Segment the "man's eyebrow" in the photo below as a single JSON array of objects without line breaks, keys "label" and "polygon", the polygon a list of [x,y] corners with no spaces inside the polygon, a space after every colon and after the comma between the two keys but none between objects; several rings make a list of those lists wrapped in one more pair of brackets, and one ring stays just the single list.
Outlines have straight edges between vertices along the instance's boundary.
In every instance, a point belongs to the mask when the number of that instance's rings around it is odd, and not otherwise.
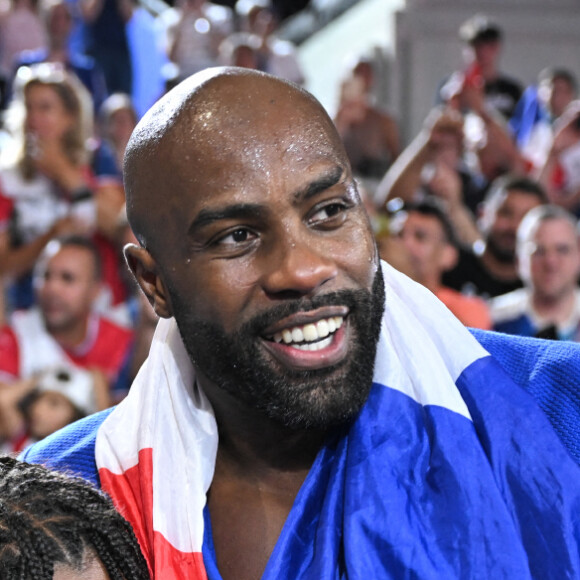
[{"label": "man's eyebrow", "polygon": [[190,226],[188,232],[191,234],[201,228],[221,220],[259,218],[264,216],[266,212],[264,206],[257,204],[240,203],[226,206],[221,208],[211,209],[202,209],[198,214]]},{"label": "man's eyebrow", "polygon": [[340,165],[336,165],[323,174],[318,176],[304,187],[296,191],[293,195],[295,202],[307,200],[321,192],[326,190],[337,184],[340,180],[344,172],[344,168]]}]

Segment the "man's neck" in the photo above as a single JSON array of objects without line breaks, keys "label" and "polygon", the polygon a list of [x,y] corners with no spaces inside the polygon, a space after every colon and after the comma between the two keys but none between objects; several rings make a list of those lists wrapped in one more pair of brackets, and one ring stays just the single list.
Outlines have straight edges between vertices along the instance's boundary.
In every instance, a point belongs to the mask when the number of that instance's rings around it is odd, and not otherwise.
[{"label": "man's neck", "polygon": [[569,291],[557,296],[546,296],[536,293],[532,294],[532,305],[537,315],[543,319],[558,326],[566,323],[572,315],[576,307],[576,294],[573,288]]},{"label": "man's neck", "polygon": [[222,391],[217,391],[214,385],[204,384],[203,377],[197,378],[212,404],[219,430],[219,443],[214,474],[208,495],[208,503],[218,567],[224,580],[248,580],[261,577],[300,489],[326,437],[324,431],[295,431],[281,425]]},{"label": "man's neck", "polygon": [[227,393],[220,392],[219,398],[213,397],[212,389],[204,386],[203,378],[200,382],[213,407],[219,431],[219,444],[218,457],[228,468],[240,475],[246,472],[251,473],[254,478],[258,472],[266,477],[278,471],[286,472],[307,472],[312,464],[326,437],[326,431],[312,430],[293,430],[267,417],[263,412],[252,408]]},{"label": "man's neck", "polygon": [[438,291],[440,290],[442,286],[441,282],[441,278],[440,274],[435,276],[427,276],[420,280],[416,280],[428,289],[434,294],[437,295]]},{"label": "man's neck", "polygon": [[85,340],[87,335],[89,319],[87,318],[70,327],[58,329],[48,329],[49,334],[58,342],[60,346],[66,350],[72,350],[80,346]]}]

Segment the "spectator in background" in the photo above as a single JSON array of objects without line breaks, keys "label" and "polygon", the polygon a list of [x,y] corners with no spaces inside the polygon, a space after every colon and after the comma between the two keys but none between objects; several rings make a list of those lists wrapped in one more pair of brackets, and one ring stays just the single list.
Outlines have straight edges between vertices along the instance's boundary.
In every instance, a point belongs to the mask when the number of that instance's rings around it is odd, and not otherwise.
[{"label": "spectator in background", "polygon": [[506,293],[522,286],[518,273],[515,254],[517,229],[522,219],[530,209],[548,201],[540,185],[529,179],[516,176],[501,178],[494,182],[484,201],[481,218],[478,223],[482,238],[473,244],[472,248],[461,251],[459,261],[456,267],[444,274],[443,284],[467,294],[474,294],[487,298]]},{"label": "spectator in background", "polygon": [[168,51],[169,59],[179,67],[179,77],[182,79],[205,68],[218,65],[219,47],[221,43],[234,29],[233,12],[230,8],[202,0],[178,0],[173,9],[162,16],[164,22],[168,29],[169,44]]},{"label": "spectator in background", "polygon": [[[98,246],[106,275],[107,285],[106,291],[100,294],[97,309],[108,316],[122,306],[130,296],[135,283],[125,275],[126,267],[122,254],[122,245],[120,241],[125,223],[125,194],[123,186],[122,169],[123,155],[129,138],[137,121],[137,114],[128,95],[117,93],[107,98],[99,113],[98,119],[100,140],[95,149],[92,161],[92,167],[98,186],[98,231],[94,238]],[[126,318],[121,323],[129,323]]]},{"label": "spectator in background", "polygon": [[544,165],[539,172],[539,179],[546,191],[551,203],[561,206],[575,214],[580,216],[580,101],[576,100],[571,102],[554,125],[554,137]]},{"label": "spectator in background", "polygon": [[92,58],[77,51],[71,51],[70,44],[70,39],[73,23],[70,5],[66,0],[50,0],[44,9],[44,21],[48,36],[48,47],[35,50],[28,50],[19,54],[16,60],[16,65],[13,70],[17,70],[21,66],[29,66],[43,62],[60,63],[68,70],[76,75],[90,93],[96,111],[107,96],[107,89],[104,76],[102,71]]},{"label": "spectator in background", "polygon": [[169,62],[163,43],[160,29],[154,16],[136,0],[123,0],[126,4],[127,21],[126,26],[126,33],[131,62],[132,77],[131,90],[131,100],[139,118],[164,94],[166,81],[165,74],[166,66]]},{"label": "spectator in background", "polygon": [[545,107],[550,119],[553,121],[561,116],[572,101],[576,98],[578,89],[577,81],[573,73],[567,69],[559,68],[546,68],[541,71],[538,78],[538,94],[540,101]]},{"label": "spectator in background", "polygon": [[121,92],[131,94],[132,88],[132,76],[131,59],[125,26],[131,15],[131,0],[79,0],[82,14],[84,20],[83,27],[86,52],[94,58],[104,73],[107,89],[110,93]]},{"label": "spectator in background", "polygon": [[16,58],[24,50],[47,49],[47,37],[44,24],[39,14],[39,0],[13,0],[11,9],[1,15],[0,24],[0,72],[8,79],[12,78]]},{"label": "spectator in background", "polygon": [[115,180],[118,184],[122,185],[122,165],[125,149],[132,132],[137,122],[137,115],[130,97],[121,93],[115,93],[106,99],[99,111],[98,119],[99,133],[101,140],[93,155],[92,164],[93,171],[98,178],[107,178]]},{"label": "spectator in background", "polygon": [[110,499],[81,478],[71,478],[38,465],[27,464],[4,456],[0,461],[0,546],[0,573],[3,579],[10,580],[18,578],[62,580],[76,578],[93,579],[104,578],[130,580],[150,580],[148,569],[131,526],[115,509]]},{"label": "spectator in background", "polygon": [[258,37],[252,34],[244,32],[238,32],[229,35],[220,45],[219,54],[220,52],[220,63],[225,66],[236,66],[256,70],[260,70],[260,62],[259,57],[260,41]]},{"label": "spectator in background", "polygon": [[339,106],[334,121],[343,142],[354,172],[358,176],[366,179],[366,186],[371,189],[368,179],[374,180],[373,194],[377,184],[400,151],[400,144],[398,128],[394,119],[385,112],[373,105],[372,89],[374,82],[374,70],[371,62],[363,59],[356,63],[348,78],[342,83]]},{"label": "spectator in background", "polygon": [[486,180],[470,169],[464,159],[463,117],[455,110],[450,108],[436,108],[426,119],[423,129],[392,165],[377,188],[376,199],[378,204],[382,205],[389,199],[400,198],[407,202],[419,199],[426,194],[434,195],[446,204],[446,212],[453,226],[458,243],[463,246],[471,246],[480,236],[475,220],[486,186]]},{"label": "spectator in background", "polygon": [[295,45],[289,41],[280,39],[275,34],[278,27],[278,19],[271,0],[237,0],[235,7],[236,12],[241,22],[241,29],[254,35],[258,40],[258,64],[257,69],[302,85],[305,80],[298,58]]},{"label": "spectator in background", "polygon": [[13,313],[9,325],[2,329],[0,360],[0,373],[15,380],[30,378],[36,373],[41,372],[58,364],[98,370],[106,376],[110,389],[110,400],[119,401],[126,393],[128,386],[117,381],[124,364],[128,364],[132,333],[95,313],[93,307],[101,289],[101,275],[99,255],[90,241],[85,238],[69,238],[49,244],[36,270],[36,286],[39,307]]},{"label": "spectator in background", "polygon": [[100,409],[105,409],[110,403],[107,384],[100,372],[70,367],[55,367],[47,370],[30,378],[10,384],[0,384],[0,449],[5,453],[15,453],[21,451],[29,445],[44,438],[71,423]]},{"label": "spectator in background", "polygon": [[482,15],[476,15],[465,23],[460,30],[460,36],[466,43],[465,56],[466,64],[464,71],[456,71],[444,82],[439,91],[439,100],[452,107],[458,108],[465,116],[465,133],[467,149],[472,152],[480,171],[489,182],[508,172],[520,172],[522,167],[522,160],[506,125],[521,95],[520,85],[498,71],[502,34],[498,26]]},{"label": "spectator in background", "polygon": [[407,254],[411,270],[407,272],[409,276],[432,291],[462,323],[468,326],[486,329],[491,329],[491,321],[487,305],[482,299],[472,296],[465,296],[454,290],[446,287],[442,283],[442,275],[457,263],[458,255],[453,228],[439,200],[431,197],[414,204],[407,204],[393,218],[391,229],[401,240],[401,251]]},{"label": "spectator in background", "polygon": [[518,228],[517,241],[517,254],[519,271],[524,287],[493,299],[490,303],[494,327],[498,331],[521,335],[566,340],[580,341],[580,290],[577,285],[580,274],[580,250],[577,219],[559,206],[545,205],[530,210]]},{"label": "spectator in background", "polygon": [[499,25],[483,14],[476,14],[461,25],[459,32],[459,37],[465,44],[464,55],[466,66],[463,74],[467,81],[473,84],[482,83],[485,97],[485,104],[500,112],[506,121],[511,117],[520,98],[522,93],[521,83],[501,72],[499,65],[503,41],[503,32]]},{"label": "spectator in background", "polygon": [[570,71],[560,68],[546,68],[539,73],[537,86],[530,86],[524,92],[509,123],[510,129],[525,161],[527,170],[537,173],[545,163],[551,146],[553,142],[553,125],[562,115],[570,103],[577,97],[577,82],[574,76]]},{"label": "spectator in background", "polygon": [[12,159],[8,159],[0,172],[0,275],[16,279],[9,287],[10,301],[9,308],[25,308],[32,304],[31,270],[41,252],[53,237],[73,233],[89,233],[95,228],[97,215],[88,166],[89,153],[85,144],[91,133],[92,113],[89,96],[79,81],[59,65],[45,63],[20,69],[17,78],[17,91],[13,102],[10,121],[19,142]]}]

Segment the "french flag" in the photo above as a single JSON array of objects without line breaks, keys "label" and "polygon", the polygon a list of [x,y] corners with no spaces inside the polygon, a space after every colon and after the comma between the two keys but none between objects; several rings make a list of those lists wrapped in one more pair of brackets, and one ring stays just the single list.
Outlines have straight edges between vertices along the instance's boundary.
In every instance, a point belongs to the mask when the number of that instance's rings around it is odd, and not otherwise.
[{"label": "french flag", "polygon": [[[319,453],[299,493],[264,572],[264,579],[475,578],[558,578],[580,578],[580,470],[533,399],[507,375],[503,368],[430,292],[383,263],[386,288],[385,311],[377,353],[373,386],[368,402],[354,421],[334,432]],[[97,433],[95,453],[101,484],[134,528],[155,579],[220,579],[205,500],[213,475],[218,442],[217,424],[207,399],[195,385],[194,371],[173,320],[160,320],[149,356],[126,400],[105,418]]]}]

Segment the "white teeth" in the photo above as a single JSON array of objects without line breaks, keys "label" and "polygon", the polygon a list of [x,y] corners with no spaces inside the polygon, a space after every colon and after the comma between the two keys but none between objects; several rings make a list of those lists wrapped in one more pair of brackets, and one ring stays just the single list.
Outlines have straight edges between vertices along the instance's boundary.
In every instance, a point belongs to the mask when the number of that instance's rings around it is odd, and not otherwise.
[{"label": "white teeth", "polygon": [[316,328],[317,332],[319,338],[323,338],[329,335],[330,331],[328,322],[325,320],[321,320],[316,324]]},{"label": "white teeth", "polygon": [[301,328],[296,327],[291,330],[292,338],[293,342],[301,342],[304,340],[304,336],[303,332]]},{"label": "white teeth", "polygon": [[342,326],[343,321],[343,317],[339,316],[327,318],[314,323],[310,323],[300,327],[296,327],[289,329],[285,329],[277,333],[272,337],[275,342],[279,343],[283,342],[301,350],[318,350],[328,345],[333,339],[329,336]]},{"label": "white teeth", "polygon": [[312,342],[318,338],[317,326],[313,324],[308,324],[303,327],[303,332],[304,340],[308,342]]},{"label": "white teeth", "polygon": [[332,337],[328,337],[315,343],[292,344],[291,347],[299,350],[306,351],[316,351],[321,350],[325,348],[330,345],[332,341]]}]

